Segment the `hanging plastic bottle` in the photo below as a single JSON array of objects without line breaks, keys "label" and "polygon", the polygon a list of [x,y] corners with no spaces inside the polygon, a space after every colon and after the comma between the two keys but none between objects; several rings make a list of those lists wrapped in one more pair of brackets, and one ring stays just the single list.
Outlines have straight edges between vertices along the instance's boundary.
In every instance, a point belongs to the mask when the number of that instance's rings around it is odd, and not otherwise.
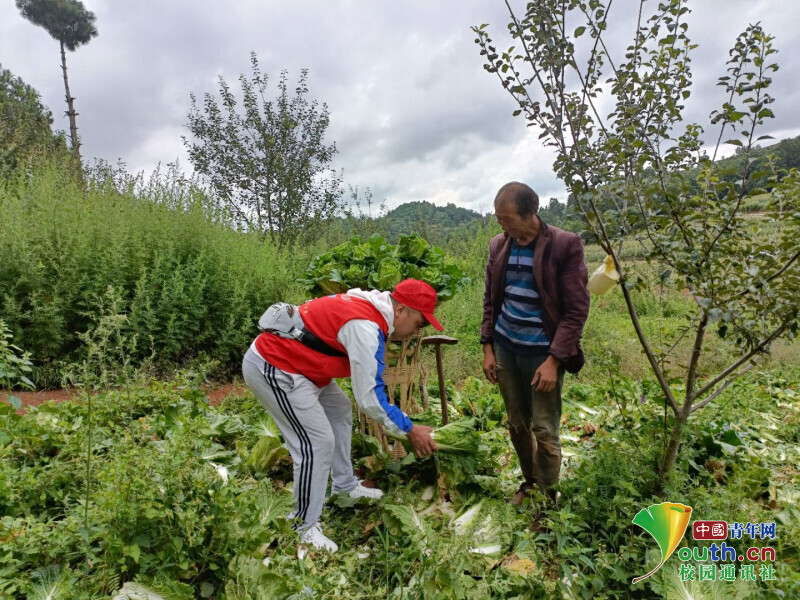
[{"label": "hanging plastic bottle", "polygon": [[615,286],[619,280],[620,276],[619,272],[616,270],[614,260],[611,255],[607,255],[603,263],[594,272],[590,277],[586,288],[592,293],[598,295],[605,294]]}]

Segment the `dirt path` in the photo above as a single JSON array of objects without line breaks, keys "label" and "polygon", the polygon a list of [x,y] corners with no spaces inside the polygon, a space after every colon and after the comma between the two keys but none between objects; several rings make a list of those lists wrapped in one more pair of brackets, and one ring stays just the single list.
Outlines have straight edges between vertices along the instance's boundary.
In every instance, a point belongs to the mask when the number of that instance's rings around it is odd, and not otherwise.
[{"label": "dirt path", "polygon": [[[60,402],[69,401],[78,396],[78,391],[62,389],[58,390],[28,391],[14,391],[13,394],[21,399],[23,407],[28,406],[38,406],[48,401],[53,401]],[[216,406],[225,398],[231,395],[244,393],[248,389],[240,383],[226,383],[220,384],[206,385],[202,386],[204,391],[208,396],[209,402],[212,406]],[[0,390],[0,401],[5,401],[8,392],[5,390]]]}]

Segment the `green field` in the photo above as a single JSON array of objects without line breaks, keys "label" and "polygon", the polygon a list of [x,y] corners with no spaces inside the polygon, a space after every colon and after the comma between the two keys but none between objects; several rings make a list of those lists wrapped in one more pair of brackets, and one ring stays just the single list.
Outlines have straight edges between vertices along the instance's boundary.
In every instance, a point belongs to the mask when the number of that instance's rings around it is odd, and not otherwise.
[{"label": "green field", "polygon": [[[473,418],[480,445],[475,455],[415,461],[381,454],[377,440],[357,433],[353,453],[361,474],[387,492],[376,505],[331,498],[323,515],[325,532],[341,545],[338,553],[298,552],[297,540],[284,517],[291,503],[292,469],[274,426],[250,393],[210,406],[200,386],[208,379],[230,381],[264,307],[279,299],[300,302],[307,294],[296,280],[313,257],[344,240],[334,227],[283,255],[255,236],[237,233],[197,194],[160,180],[136,195],[106,187],[84,192],[53,168],[0,185],[0,256],[0,297],[0,314],[16,344],[29,353],[37,385],[79,384],[77,402],[31,408],[21,415],[5,402],[0,408],[0,598],[104,598],[132,581],[164,598],[332,598],[343,599],[400,598],[789,598],[800,591],[800,472],[800,359],[796,344],[779,343],[749,372],[691,420],[674,474],[660,482],[657,468],[673,420],[639,347],[619,290],[594,298],[583,340],[588,362],[579,376],[567,376],[562,426],[564,461],[557,505],[549,508],[541,496],[517,509],[505,502],[518,485],[519,469],[506,432],[502,402],[495,387],[482,380],[479,335],[487,243],[498,227],[469,225],[449,232],[443,250],[473,281],[440,308],[445,333],[459,340],[443,352],[452,419]],[[736,551],[770,545],[776,549],[773,579],[755,563],[755,581],[681,581],[675,555],[653,577],[634,585],[630,581],[657,566],[660,555],[654,540],[630,521],[641,509],[665,501],[690,505],[695,519],[776,524],[777,539],[733,539]],[[648,282],[634,300],[645,330],[654,345],[665,344],[679,333],[696,306],[683,290],[659,280],[657,267],[634,250],[629,267]],[[732,362],[735,349],[711,335],[701,378]],[[605,258],[600,248],[587,247],[590,271]],[[415,418],[437,426],[443,416],[434,408]],[[689,347],[682,340],[670,361],[684,363]],[[427,381],[433,407],[439,407],[436,375]],[[477,519],[461,527],[459,517],[476,506]],[[426,352],[422,362],[434,374],[433,352]],[[687,533],[682,545],[697,546]]]}]

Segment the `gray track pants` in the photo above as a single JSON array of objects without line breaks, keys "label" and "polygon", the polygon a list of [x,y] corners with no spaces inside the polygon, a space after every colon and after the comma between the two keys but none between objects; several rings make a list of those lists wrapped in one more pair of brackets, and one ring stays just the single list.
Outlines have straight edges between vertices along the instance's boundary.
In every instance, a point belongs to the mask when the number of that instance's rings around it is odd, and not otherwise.
[{"label": "gray track pants", "polygon": [[359,482],[354,475],[351,459],[351,446],[353,417],[351,400],[334,382],[323,388],[318,387],[305,377],[285,372],[267,363],[250,348],[243,358],[243,375],[246,383],[279,427],[293,460],[294,472],[294,509],[288,518],[298,518],[304,523],[297,528],[303,529],[316,523],[321,515],[330,472],[332,476],[332,494],[351,491]]}]

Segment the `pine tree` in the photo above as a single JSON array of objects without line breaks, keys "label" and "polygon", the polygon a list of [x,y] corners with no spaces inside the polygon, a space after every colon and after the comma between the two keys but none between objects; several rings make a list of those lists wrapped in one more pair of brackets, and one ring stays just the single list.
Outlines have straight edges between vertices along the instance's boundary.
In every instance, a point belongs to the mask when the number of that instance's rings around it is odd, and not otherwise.
[{"label": "pine tree", "polygon": [[75,98],[71,96],[68,80],[65,48],[70,51],[74,51],[79,46],[87,43],[98,34],[95,24],[95,14],[86,9],[80,0],[16,0],[16,4],[25,19],[46,29],[49,34],[60,43],[62,69],[68,108],[67,114],[69,118],[72,149],[80,160],[80,144],[77,132],[76,118],[77,114],[74,107]]}]

